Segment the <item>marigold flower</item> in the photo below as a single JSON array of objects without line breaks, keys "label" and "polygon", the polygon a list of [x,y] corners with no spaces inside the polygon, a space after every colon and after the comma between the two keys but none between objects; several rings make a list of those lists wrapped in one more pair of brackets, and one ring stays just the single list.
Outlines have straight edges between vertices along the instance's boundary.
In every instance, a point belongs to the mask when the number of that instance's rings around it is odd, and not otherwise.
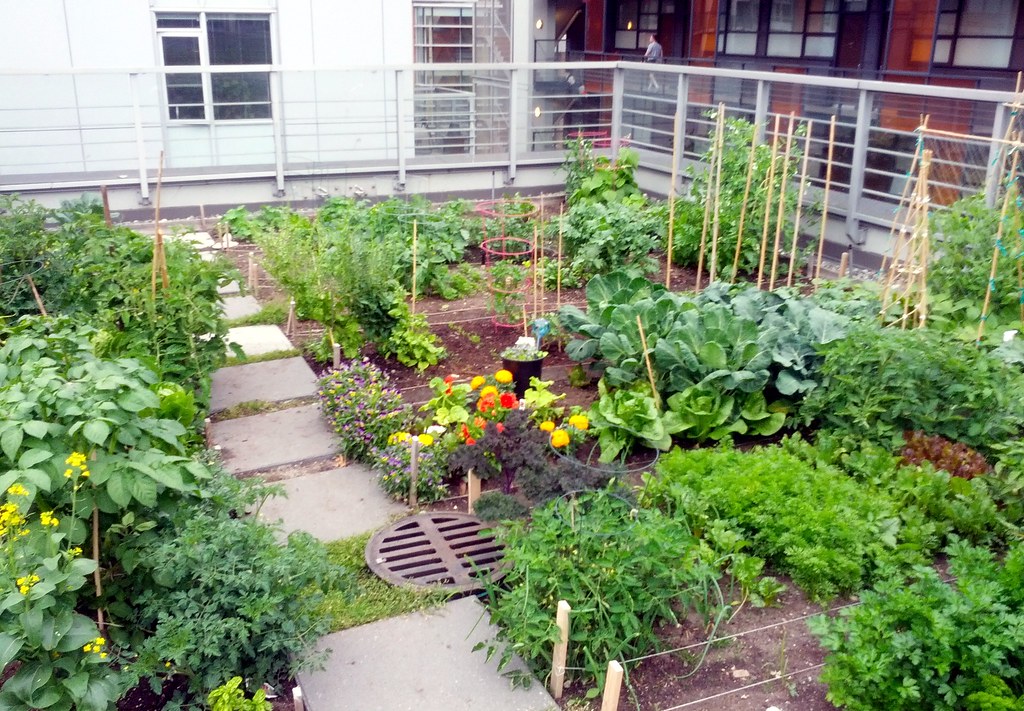
[{"label": "marigold flower", "polygon": [[470,387],[472,391],[474,391],[483,386],[486,382],[486,379],[482,376],[478,375],[473,377],[470,383]]},{"label": "marigold flower", "polygon": [[431,446],[434,442],[434,436],[425,433],[418,435],[418,439],[421,445],[426,446]]},{"label": "marigold flower", "polygon": [[557,448],[561,448],[566,446],[570,443],[570,438],[568,433],[560,429],[556,429],[551,434],[550,442],[552,447]]},{"label": "marigold flower", "polygon": [[388,443],[391,444],[401,443],[407,441],[410,437],[410,433],[402,431],[391,434],[388,438]]},{"label": "marigold flower", "polygon": [[589,427],[589,421],[587,417],[583,415],[573,415],[568,419],[568,424],[576,429],[583,431],[587,430]]},{"label": "marigold flower", "polygon": [[495,395],[490,393],[481,397],[478,402],[477,408],[480,412],[485,413],[495,407],[496,401]]},{"label": "marigold flower", "polygon": [[500,369],[494,374],[495,379],[498,383],[505,384],[511,383],[513,379],[512,373],[506,369]]},{"label": "marigold flower", "polygon": [[546,432],[552,432],[555,428],[555,423],[549,420],[543,422],[539,424],[539,429]]},{"label": "marigold flower", "polygon": [[480,396],[481,398],[489,396],[497,396],[499,391],[496,387],[492,385],[484,386],[480,391]]},{"label": "marigold flower", "polygon": [[516,396],[512,393],[502,393],[499,399],[500,405],[504,408],[508,409],[512,409],[516,407],[517,403]]}]

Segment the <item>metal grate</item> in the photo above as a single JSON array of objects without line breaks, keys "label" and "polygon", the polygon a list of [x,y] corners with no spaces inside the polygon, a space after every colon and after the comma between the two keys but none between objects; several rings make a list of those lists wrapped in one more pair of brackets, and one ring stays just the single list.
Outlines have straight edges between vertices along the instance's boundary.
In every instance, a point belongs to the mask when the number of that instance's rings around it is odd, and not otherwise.
[{"label": "metal grate", "polygon": [[369,568],[382,579],[397,585],[438,586],[454,591],[467,592],[481,588],[488,574],[494,579],[500,579],[505,573],[500,567],[504,551],[481,520],[471,514],[435,512],[418,514],[401,520],[374,535],[367,544],[365,556]]}]

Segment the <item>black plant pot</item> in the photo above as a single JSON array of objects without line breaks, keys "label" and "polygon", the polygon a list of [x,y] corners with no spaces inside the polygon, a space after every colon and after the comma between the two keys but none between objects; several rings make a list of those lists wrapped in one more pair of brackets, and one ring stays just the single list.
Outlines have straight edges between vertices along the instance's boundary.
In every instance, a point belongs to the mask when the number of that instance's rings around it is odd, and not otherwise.
[{"label": "black plant pot", "polygon": [[502,358],[503,367],[511,373],[513,377],[514,389],[515,393],[518,398],[522,398],[529,387],[531,377],[541,377],[544,358],[532,360],[514,360]]}]

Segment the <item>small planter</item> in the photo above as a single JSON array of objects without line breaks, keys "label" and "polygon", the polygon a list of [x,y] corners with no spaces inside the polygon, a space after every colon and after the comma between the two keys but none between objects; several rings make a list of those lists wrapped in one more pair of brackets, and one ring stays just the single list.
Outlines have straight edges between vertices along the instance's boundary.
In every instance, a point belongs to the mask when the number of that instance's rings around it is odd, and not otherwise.
[{"label": "small planter", "polygon": [[502,358],[503,368],[507,370],[513,375],[514,390],[517,397],[522,398],[529,387],[531,377],[541,378],[543,363],[547,355],[534,359],[526,360]]}]

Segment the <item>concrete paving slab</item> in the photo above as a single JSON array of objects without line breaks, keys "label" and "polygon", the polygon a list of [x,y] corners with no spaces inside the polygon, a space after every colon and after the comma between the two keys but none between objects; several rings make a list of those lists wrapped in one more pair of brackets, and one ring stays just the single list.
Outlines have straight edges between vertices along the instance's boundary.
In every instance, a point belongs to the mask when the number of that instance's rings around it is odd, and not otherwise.
[{"label": "concrete paving slab", "polygon": [[276,351],[292,349],[293,346],[280,327],[273,325],[260,325],[231,328],[228,332],[228,341],[236,343],[241,346],[246,355],[253,356]]},{"label": "concrete paving slab", "polygon": [[[323,671],[300,673],[299,680],[307,710],[312,711],[477,711],[483,707],[491,711],[557,711],[557,707],[540,682],[534,682],[529,689],[512,689],[508,680],[497,671],[497,654],[487,663],[485,653],[471,651],[476,643],[493,637],[496,628],[487,623],[483,606],[475,597],[467,597],[447,604],[439,610],[413,614],[365,625],[329,635],[320,640],[317,648],[333,650]],[[505,669],[526,669],[518,659]]]},{"label": "concrete paving slab", "polygon": [[245,364],[222,368],[213,373],[211,389],[211,412],[218,412],[243,402],[254,401],[277,402],[316,395],[318,387],[316,375],[301,356],[283,359]]},{"label": "concrete paving slab", "polygon": [[261,307],[258,301],[251,295],[245,296],[229,296],[224,299],[222,309],[223,314],[225,319],[234,319],[252,315],[260,312]]},{"label": "concrete paving slab", "polygon": [[380,529],[389,523],[394,517],[407,511],[405,506],[389,498],[376,482],[377,474],[364,466],[353,462],[347,466],[313,474],[309,474],[278,482],[286,491],[288,497],[275,497],[268,500],[260,510],[259,518],[268,521],[281,521],[285,533],[299,530],[307,532],[324,541],[332,541]]},{"label": "concrete paving slab", "polygon": [[282,466],[331,458],[337,453],[337,439],[320,414],[319,406],[314,404],[247,417],[210,423],[210,445],[219,446],[224,467],[233,474],[246,474]]},{"label": "concrete paving slab", "polygon": [[233,280],[222,287],[218,287],[218,293],[223,296],[228,296],[240,294],[240,286],[237,280]]}]

